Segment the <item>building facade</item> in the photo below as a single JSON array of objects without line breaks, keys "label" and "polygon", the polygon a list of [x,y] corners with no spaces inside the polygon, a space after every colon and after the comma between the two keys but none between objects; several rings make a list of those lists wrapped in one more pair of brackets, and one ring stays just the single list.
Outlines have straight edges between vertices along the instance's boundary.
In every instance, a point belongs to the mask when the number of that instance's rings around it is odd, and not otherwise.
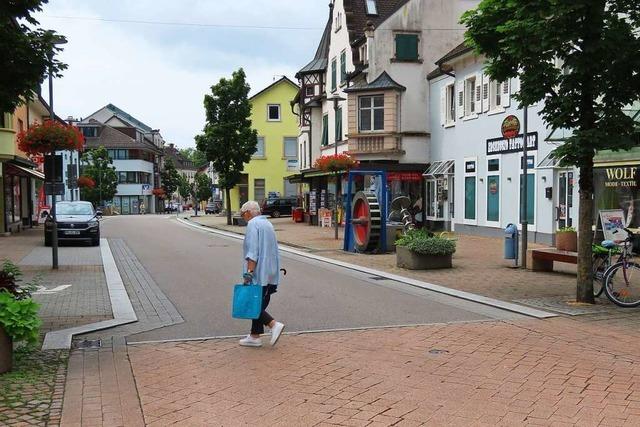
[{"label": "building facade", "polygon": [[249,200],[255,200],[259,202],[264,199],[275,196],[280,197],[294,196],[298,193],[296,186],[288,182],[285,177],[298,172],[298,133],[297,120],[290,107],[290,103],[298,91],[298,86],[292,81],[286,77],[282,77],[250,98],[252,109],[251,118],[252,126],[258,133],[257,150],[250,161],[244,167],[240,183],[230,191],[231,209],[235,211],[239,210],[242,204]]},{"label": "building facade", "polygon": [[[414,202],[420,203],[423,183],[422,175],[429,162],[430,127],[428,106],[429,86],[426,77],[434,62],[461,41],[464,28],[458,23],[462,12],[478,3],[473,1],[411,0],[374,0],[370,1],[336,0],[330,4],[329,19],[314,58],[297,73],[301,88],[296,100],[300,123],[301,176],[294,178],[306,183],[308,206],[325,208],[334,209],[333,201],[338,193],[338,212],[342,213],[347,199],[341,189],[345,187],[345,177],[335,183],[330,174],[314,170],[313,165],[317,157],[346,151],[360,162],[360,169],[386,171],[391,197],[407,196]],[[311,223],[318,223],[318,213],[312,208],[309,213]],[[434,31],[445,27],[448,31]]]},{"label": "building facade", "polygon": [[561,167],[551,154],[560,141],[552,141],[552,131],[539,115],[543,102],[528,107],[527,152],[527,192],[525,196],[523,168],[524,160],[522,147],[525,140],[522,127],[518,136],[508,139],[502,136],[502,125],[506,118],[516,116],[522,125],[524,112],[513,98],[519,87],[518,78],[500,82],[492,80],[483,72],[485,60],[473,53],[472,49],[461,44],[437,61],[438,69],[429,75],[431,90],[431,166],[425,173],[426,185],[425,211],[427,222],[432,228],[454,230],[458,232],[494,236],[500,236],[508,223],[519,224],[524,216],[521,208],[522,198],[527,197],[527,219],[530,240],[550,244],[556,229],[563,227],[577,226],[578,212],[578,171],[571,167]]},{"label": "building facade", "polygon": [[[0,186],[2,193],[0,200],[0,233],[10,233],[18,231],[24,227],[30,227],[38,222],[38,206],[46,203],[41,190],[44,179],[43,166],[43,158],[33,158],[20,150],[17,143],[17,135],[22,131],[37,123],[42,123],[49,118],[48,105],[40,95],[34,93],[33,99],[24,102],[11,113],[0,113]],[[66,152],[68,156],[72,153]]]},{"label": "building facade", "polygon": [[[154,188],[160,188],[160,180],[159,173],[163,152],[162,148],[164,141],[158,132],[145,125],[111,104],[107,106],[77,124],[85,137],[86,149],[106,147],[118,175],[118,182],[117,193],[113,200],[104,200],[103,204],[109,206],[115,211],[121,214],[140,214],[143,206],[146,213],[153,213],[161,211],[163,202],[152,193]],[[107,123],[102,122],[94,117],[98,117]]]}]

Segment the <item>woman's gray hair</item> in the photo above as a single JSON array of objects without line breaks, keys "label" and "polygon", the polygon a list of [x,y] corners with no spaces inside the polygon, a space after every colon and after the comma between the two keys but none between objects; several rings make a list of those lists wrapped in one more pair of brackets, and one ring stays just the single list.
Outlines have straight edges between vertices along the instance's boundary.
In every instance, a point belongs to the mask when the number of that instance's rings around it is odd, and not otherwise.
[{"label": "woman's gray hair", "polygon": [[261,209],[259,205],[256,201],[249,201],[245,203],[241,206],[240,212],[241,214],[245,212],[249,212],[254,216],[259,216],[261,213]]}]

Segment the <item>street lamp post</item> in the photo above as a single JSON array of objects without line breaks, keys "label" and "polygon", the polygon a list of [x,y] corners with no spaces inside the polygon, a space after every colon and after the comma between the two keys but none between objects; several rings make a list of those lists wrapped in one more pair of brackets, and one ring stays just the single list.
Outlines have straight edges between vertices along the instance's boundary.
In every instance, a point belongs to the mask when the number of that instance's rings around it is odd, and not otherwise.
[{"label": "street lamp post", "polygon": [[[339,176],[339,172],[335,170],[334,175],[336,186],[334,197],[335,201],[334,206],[334,236],[337,241],[339,228],[338,219],[338,198]],[[337,117],[338,103],[347,99],[336,95],[334,97],[327,99],[333,101],[334,121],[334,128],[337,121]],[[337,131],[334,136],[334,154],[337,158],[338,150],[338,136]],[[340,129],[341,134],[343,129]]]},{"label": "street lamp post", "polygon": [[[53,191],[52,192],[51,214],[53,219],[51,232],[52,234],[51,242],[52,248],[52,269],[58,269],[58,236],[57,227],[56,204],[57,195],[55,178],[56,176],[56,152],[54,148],[51,153],[53,161],[50,163],[52,168],[51,175],[54,180],[51,186]],[[49,54],[49,74],[48,78],[49,88],[49,119],[55,121],[53,98],[53,50]],[[63,37],[57,37],[53,45],[59,45],[67,43],[66,39]]]},{"label": "street lamp post", "polygon": [[528,138],[527,140],[528,124],[528,108],[526,104],[523,109],[523,163],[522,168],[523,178],[521,200],[521,206],[522,212],[521,217],[522,239],[521,257],[522,261],[522,268],[526,269],[527,267],[528,228],[528,216],[527,212],[528,208],[528,202],[527,198],[528,192],[528,159],[527,146]]}]

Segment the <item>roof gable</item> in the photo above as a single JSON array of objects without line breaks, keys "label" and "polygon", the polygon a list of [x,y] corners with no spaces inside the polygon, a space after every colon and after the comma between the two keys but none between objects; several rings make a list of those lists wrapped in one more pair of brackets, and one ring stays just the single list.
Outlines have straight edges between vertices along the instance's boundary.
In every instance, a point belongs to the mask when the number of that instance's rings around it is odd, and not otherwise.
[{"label": "roof gable", "polygon": [[285,76],[283,76],[278,80],[266,87],[250,97],[249,100],[253,100],[259,96],[273,88],[278,85],[282,83],[287,83],[291,85],[297,90],[299,89],[299,86],[294,82],[292,80]]},{"label": "roof gable", "polygon": [[405,91],[407,88],[401,85],[391,78],[391,76],[385,71],[376,78],[376,79],[369,83],[362,83],[348,88],[343,91],[347,93],[377,90],[387,90],[391,89],[401,91]]},{"label": "roof gable", "polygon": [[344,6],[347,26],[349,34],[349,40],[352,45],[356,44],[364,38],[364,32],[369,22],[376,28],[385,21],[410,0],[376,0],[377,14],[373,15],[367,13],[366,0],[344,0]]}]

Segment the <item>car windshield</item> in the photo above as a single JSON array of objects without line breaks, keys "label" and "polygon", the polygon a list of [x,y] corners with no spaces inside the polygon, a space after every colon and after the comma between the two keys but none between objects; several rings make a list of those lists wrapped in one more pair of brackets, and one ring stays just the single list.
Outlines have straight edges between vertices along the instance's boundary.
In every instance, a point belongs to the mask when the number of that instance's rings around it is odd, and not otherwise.
[{"label": "car windshield", "polygon": [[56,208],[56,215],[92,215],[94,214],[92,206],[90,204],[82,203],[66,203],[62,204],[58,204]]}]

